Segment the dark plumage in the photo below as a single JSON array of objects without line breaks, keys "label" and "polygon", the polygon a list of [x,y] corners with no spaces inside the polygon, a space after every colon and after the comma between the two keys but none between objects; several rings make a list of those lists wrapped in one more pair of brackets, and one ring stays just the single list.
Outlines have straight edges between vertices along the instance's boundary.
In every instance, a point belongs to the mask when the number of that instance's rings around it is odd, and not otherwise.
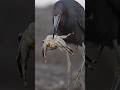
[{"label": "dark plumage", "polygon": [[77,45],[82,45],[82,44],[84,41],[85,24],[85,12],[83,7],[77,2],[73,0],[61,0],[59,1],[54,5],[53,12],[53,22],[55,25],[54,18],[55,20],[54,16],[55,16],[59,15],[58,19],[59,17],[60,20],[58,24],[58,28],[56,25],[55,27],[57,27],[57,31],[55,28],[54,30],[54,34],[62,35],[66,35],[70,33],[75,33],[73,34],[65,40],[66,42],[71,43]]}]

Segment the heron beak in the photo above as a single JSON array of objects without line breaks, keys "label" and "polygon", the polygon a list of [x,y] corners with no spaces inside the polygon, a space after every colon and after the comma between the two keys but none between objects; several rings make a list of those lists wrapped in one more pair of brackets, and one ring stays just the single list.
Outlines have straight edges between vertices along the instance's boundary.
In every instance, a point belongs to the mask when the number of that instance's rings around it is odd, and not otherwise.
[{"label": "heron beak", "polygon": [[55,36],[53,33],[53,38],[54,40],[54,36]]}]

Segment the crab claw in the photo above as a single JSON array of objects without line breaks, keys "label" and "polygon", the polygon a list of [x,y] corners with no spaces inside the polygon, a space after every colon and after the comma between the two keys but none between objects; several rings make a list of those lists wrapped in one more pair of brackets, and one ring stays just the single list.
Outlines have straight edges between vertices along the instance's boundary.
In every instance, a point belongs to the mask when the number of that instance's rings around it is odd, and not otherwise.
[{"label": "crab claw", "polygon": [[46,56],[47,48],[45,44],[43,44],[42,49],[42,55],[45,61],[46,64],[47,62]]},{"label": "crab claw", "polygon": [[73,34],[75,33],[70,33],[67,35],[60,36],[60,38],[64,39],[68,37]]}]

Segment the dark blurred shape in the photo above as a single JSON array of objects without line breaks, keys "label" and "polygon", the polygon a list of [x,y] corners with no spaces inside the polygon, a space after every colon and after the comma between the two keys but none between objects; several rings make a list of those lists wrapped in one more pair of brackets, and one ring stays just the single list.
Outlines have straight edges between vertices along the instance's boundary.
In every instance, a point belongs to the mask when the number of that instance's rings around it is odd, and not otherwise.
[{"label": "dark blurred shape", "polygon": [[[0,79],[0,89],[3,90],[24,90],[24,86],[22,81],[20,80],[18,75],[16,62],[17,50],[17,39],[18,33],[23,32],[26,28],[30,22],[34,21],[35,15],[34,17],[35,1],[33,0],[1,0],[0,3],[0,36],[0,54],[1,52],[0,59],[1,60],[0,67],[0,72],[1,70]],[[34,88],[32,87],[27,90],[34,90]]]},{"label": "dark blurred shape", "polygon": [[[99,59],[98,63],[100,63],[99,66],[96,66],[96,71],[92,72],[95,74],[99,73],[99,75],[94,78],[89,71],[86,70],[86,89],[91,90],[110,90],[113,83],[114,73],[116,72],[114,69],[115,66],[120,67],[120,54],[119,43],[120,37],[119,39],[120,27],[120,17],[119,13],[120,7],[119,8],[120,2],[119,0],[86,0],[86,26],[85,35],[86,35],[85,39],[86,45],[86,53],[89,52],[93,53],[93,56],[96,56],[95,52],[94,52],[89,49],[89,43],[87,42],[90,42],[97,46],[98,47],[103,47],[100,49],[100,53],[98,55],[99,58],[96,59]],[[110,50],[106,50],[106,47],[109,47],[109,49],[113,49],[115,52],[109,56],[108,55],[108,53],[112,52]],[[89,82],[91,77],[93,79],[97,81],[91,82]],[[101,71],[103,67],[105,68],[107,68],[102,71]],[[114,90],[120,90],[115,88],[111,90]],[[103,78],[102,76],[104,72],[104,76]],[[105,80],[104,78],[106,76],[107,76]],[[104,58],[101,57],[104,55]],[[106,80],[108,79],[109,77],[109,80]],[[107,83],[108,81],[110,82],[108,83]],[[99,87],[94,87],[97,86]],[[107,57],[105,57],[106,55]],[[105,65],[106,63],[106,67]],[[117,72],[119,72],[118,70]],[[116,62],[118,63],[115,63]],[[106,84],[105,83],[106,81]],[[117,86],[117,83],[116,84]]]},{"label": "dark blurred shape", "polygon": [[[28,80],[27,76],[30,76],[28,75],[27,75],[28,61],[35,61],[34,57],[35,58],[34,54],[35,52],[35,23],[33,22],[31,23],[30,23],[26,30],[21,34],[19,34],[18,39],[18,45],[19,43],[18,51],[17,62],[18,68],[20,75],[20,77],[24,80],[24,84],[26,88],[27,87],[29,83]],[[30,53],[32,49],[33,53]],[[33,71],[32,71],[33,73],[35,72]],[[32,78],[34,78],[33,76]]]}]

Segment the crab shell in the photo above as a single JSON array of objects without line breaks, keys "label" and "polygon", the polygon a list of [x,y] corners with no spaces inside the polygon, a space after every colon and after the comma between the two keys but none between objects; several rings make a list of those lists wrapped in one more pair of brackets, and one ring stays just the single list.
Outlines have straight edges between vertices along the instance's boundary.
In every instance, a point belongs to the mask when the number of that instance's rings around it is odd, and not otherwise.
[{"label": "crab shell", "polygon": [[61,51],[66,50],[64,51],[71,53],[69,54],[73,54],[73,50],[67,45],[63,39],[67,37],[68,37],[68,35],[66,36],[59,36],[55,35],[54,39],[53,36],[54,35],[48,35],[44,41],[43,39],[43,43],[42,50],[43,57],[46,61],[46,56],[47,48],[51,48],[49,49],[53,50],[57,48],[59,48]]}]

